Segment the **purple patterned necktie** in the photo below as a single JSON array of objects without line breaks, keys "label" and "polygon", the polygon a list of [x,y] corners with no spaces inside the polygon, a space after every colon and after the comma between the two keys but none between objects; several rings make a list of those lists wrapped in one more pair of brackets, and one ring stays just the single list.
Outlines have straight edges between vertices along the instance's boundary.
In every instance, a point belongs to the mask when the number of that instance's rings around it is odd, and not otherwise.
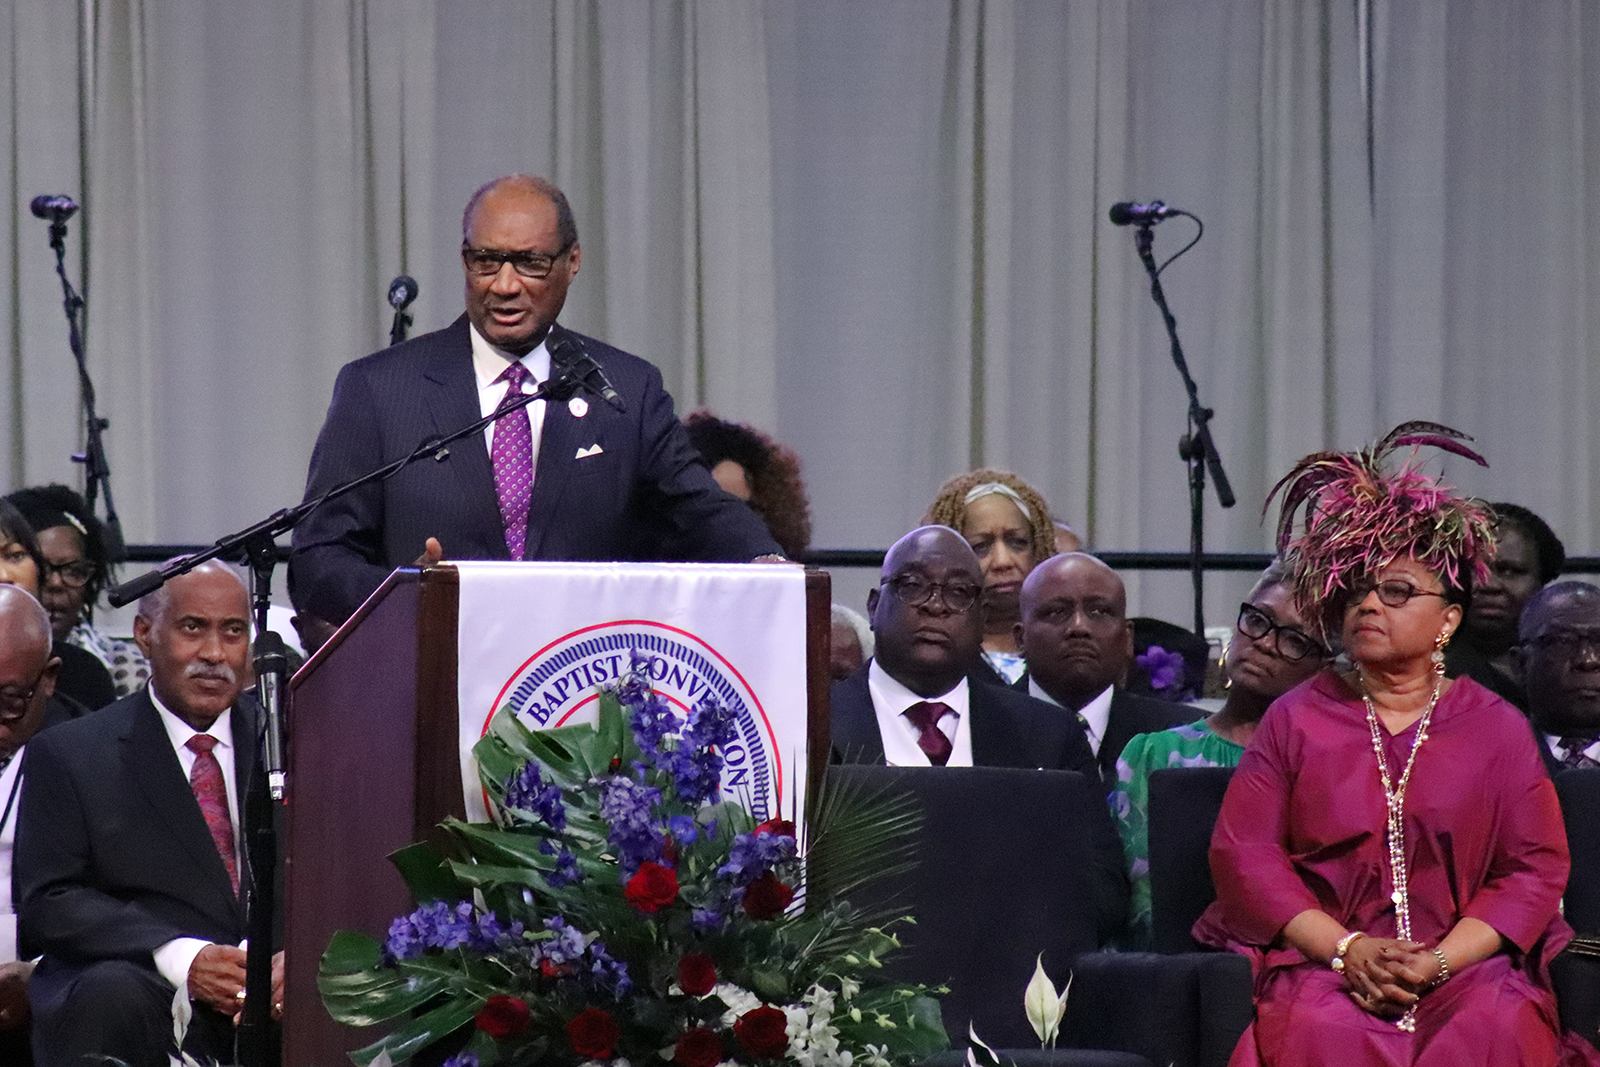
[{"label": "purple patterned necktie", "polygon": [[913,705],[903,714],[920,732],[918,744],[934,766],[945,766],[953,750],[952,742],[938,726],[940,719],[953,709],[940,702],[929,702],[925,701]]},{"label": "purple patterned necktie", "polygon": [[1558,745],[1561,751],[1560,762],[1569,768],[1589,768],[1600,767],[1600,762],[1587,755],[1586,751],[1597,739],[1592,736],[1587,737],[1569,737],[1561,738]]},{"label": "purple patterned necktie", "polygon": [[[494,425],[491,455],[497,493],[510,559],[519,561],[524,558],[533,471],[531,421],[525,406],[499,419]],[[523,392],[522,385],[531,375],[521,363],[512,363],[496,380],[510,383],[501,405]]]},{"label": "purple patterned necktie", "polygon": [[220,764],[211,750],[218,743],[217,739],[207,734],[195,734],[185,745],[196,754],[190,776],[191,786],[214,843],[226,867],[235,895],[239,889],[239,879],[234,849],[234,840],[225,784]]}]

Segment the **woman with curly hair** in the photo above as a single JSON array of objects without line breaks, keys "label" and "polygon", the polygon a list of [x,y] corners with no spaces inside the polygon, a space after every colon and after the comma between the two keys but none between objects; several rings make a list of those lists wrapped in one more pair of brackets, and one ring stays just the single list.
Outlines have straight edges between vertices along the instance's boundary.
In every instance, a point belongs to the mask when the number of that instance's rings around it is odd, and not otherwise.
[{"label": "woman with curly hair", "polygon": [[747,502],[765,524],[787,557],[798,560],[808,548],[811,534],[811,522],[799,458],[794,452],[752,426],[726,421],[703,409],[689,414],[683,421],[692,443],[704,458],[714,478],[725,491]]},{"label": "woman with curly hair", "polygon": [[[1573,936],[1558,911],[1570,864],[1561,812],[1525,719],[1515,708],[1468,678],[1445,678],[1443,649],[1457,630],[1472,582],[1485,577],[1492,539],[1489,513],[1420,471],[1414,448],[1429,444],[1483,463],[1457,430],[1412,421],[1360,453],[1323,452],[1304,458],[1273,490],[1283,496],[1278,548],[1294,552],[1294,606],[1322,640],[1338,632],[1349,664],[1326,669],[1272,703],[1239,761],[1213,834],[1210,858],[1219,898],[1194,927],[1197,940],[1244,953],[1253,959],[1256,1016],[1233,1053],[1230,1065],[1506,1067],[1600,1064],[1600,1050],[1560,1027],[1547,964]],[[1412,455],[1391,472],[1384,461],[1409,445]]]},{"label": "woman with curly hair", "polygon": [[1023,581],[1036,565],[1054,554],[1056,533],[1045,498],[1014,473],[984,468],[952,478],[939,490],[924,521],[953,528],[962,534],[977,554],[983,574],[984,654],[986,661],[1007,684],[1015,682],[1026,668],[1013,629],[1020,620],[1019,595]]}]

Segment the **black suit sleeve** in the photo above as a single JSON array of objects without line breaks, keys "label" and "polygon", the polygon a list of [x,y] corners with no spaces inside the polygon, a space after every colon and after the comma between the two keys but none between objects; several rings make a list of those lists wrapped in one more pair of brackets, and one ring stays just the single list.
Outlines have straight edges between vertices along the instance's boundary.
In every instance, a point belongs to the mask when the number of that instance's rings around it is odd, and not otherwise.
[{"label": "black suit sleeve", "polygon": [[26,959],[45,953],[70,963],[120,958],[149,965],[153,951],[171,939],[193,935],[136,904],[95,889],[90,828],[93,802],[82,793],[64,756],[56,750],[54,730],[37,734],[25,748],[13,871],[19,923],[19,955]]},{"label": "black suit sleeve", "polygon": [[746,504],[720,489],[678,419],[671,399],[656,368],[648,366],[640,416],[640,465],[636,480],[636,513],[640,518],[640,539],[636,553],[642,559],[743,562],[782,552],[759,517]]},{"label": "black suit sleeve", "polygon": [[[391,569],[385,562],[382,535],[384,519],[384,493],[381,483],[372,483],[331,501],[311,513],[296,531],[289,577],[297,608],[332,622],[342,622],[380,585]],[[328,412],[314,449],[308,473],[305,498],[309,500],[380,465],[385,459],[373,397],[362,364],[349,364],[338,374]]]}]

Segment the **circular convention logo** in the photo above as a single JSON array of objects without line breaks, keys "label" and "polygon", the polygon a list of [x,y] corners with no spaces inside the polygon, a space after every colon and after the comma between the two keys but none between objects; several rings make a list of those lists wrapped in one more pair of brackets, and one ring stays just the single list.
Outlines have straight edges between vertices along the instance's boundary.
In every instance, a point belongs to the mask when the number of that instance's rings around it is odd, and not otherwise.
[{"label": "circular convention logo", "polygon": [[685,630],[652,621],[623,620],[586,627],[556,639],[529,657],[502,687],[494,702],[495,710],[508,706],[529,729],[547,729],[578,722],[592,722],[598,710],[599,687],[616,685],[628,673],[636,653],[647,665],[651,686],[683,718],[710,694],[734,712],[738,738],[723,751],[722,791],[725,799],[740,801],[759,821],[775,816],[782,808],[784,766],[778,755],[773,731],[759,700],[739,672],[713,647]]}]

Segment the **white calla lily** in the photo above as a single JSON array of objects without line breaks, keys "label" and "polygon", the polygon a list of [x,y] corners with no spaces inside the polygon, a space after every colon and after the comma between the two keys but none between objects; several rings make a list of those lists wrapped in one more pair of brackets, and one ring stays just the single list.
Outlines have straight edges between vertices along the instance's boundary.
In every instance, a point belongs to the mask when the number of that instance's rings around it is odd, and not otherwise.
[{"label": "white calla lily", "polygon": [[1036,959],[1036,969],[1025,990],[1024,997],[1025,1012],[1031,1025],[1041,1042],[1041,1047],[1055,1047],[1061,1021],[1064,1016],[1072,979],[1070,974],[1065,986],[1058,994],[1042,965],[1042,954]]}]

